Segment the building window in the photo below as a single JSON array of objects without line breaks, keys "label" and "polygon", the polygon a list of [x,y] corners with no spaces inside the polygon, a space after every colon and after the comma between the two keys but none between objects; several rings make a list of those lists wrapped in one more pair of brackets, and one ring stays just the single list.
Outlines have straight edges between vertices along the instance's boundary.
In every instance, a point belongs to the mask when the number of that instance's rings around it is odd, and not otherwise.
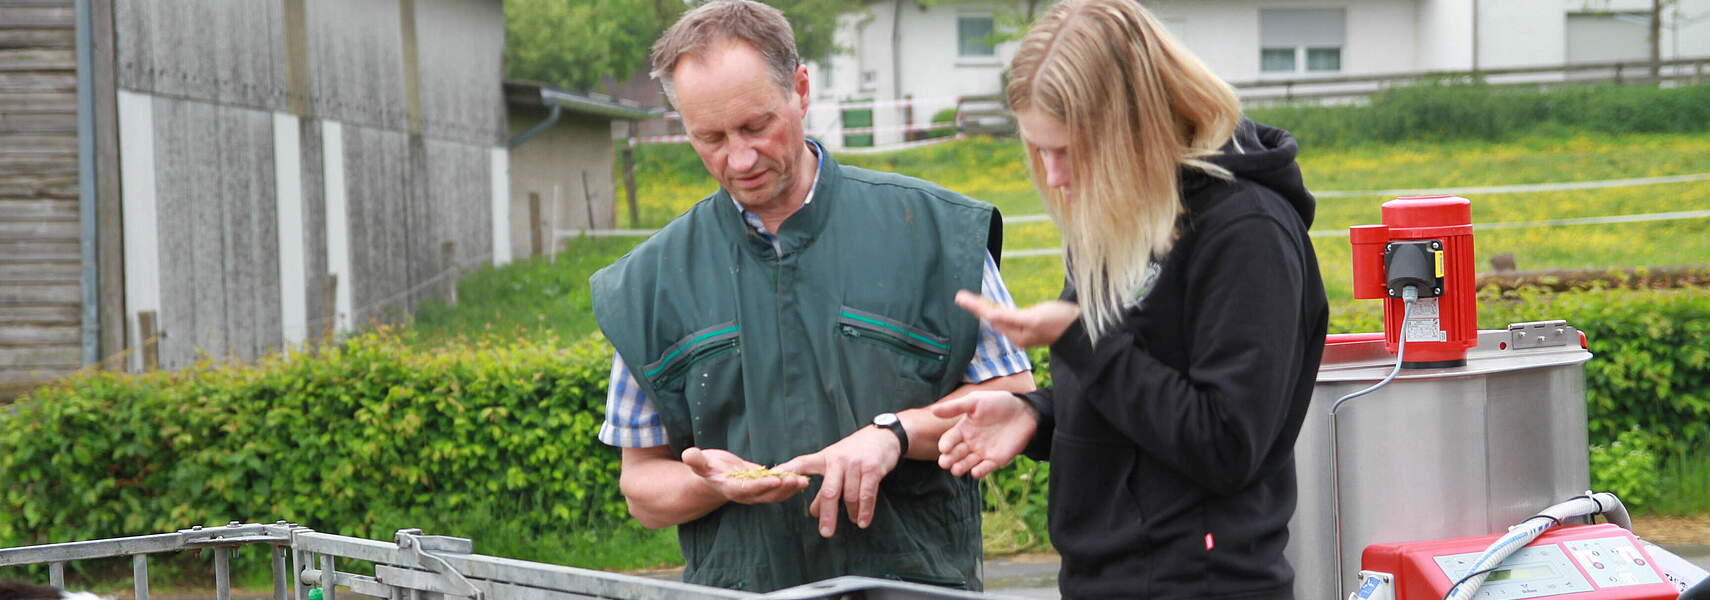
[{"label": "building window", "polygon": [[992,57],[996,55],[993,43],[994,21],[991,16],[961,16],[958,21],[959,57]]},{"label": "building window", "polygon": [[876,71],[872,70],[865,70],[861,72],[860,81],[860,88],[863,90],[871,90],[876,89],[877,75]]},{"label": "building window", "polygon": [[1267,73],[1296,73],[1296,51],[1292,48],[1262,48],[1261,53],[1261,71]]},{"label": "building window", "polygon": [[1341,9],[1265,9],[1260,12],[1261,72],[1265,74],[1333,73],[1342,71],[1342,55],[1346,37],[1345,28],[1345,11]]},{"label": "building window", "polygon": [[1306,48],[1306,60],[1307,70],[1311,72],[1339,72],[1341,68],[1341,48],[1337,47],[1327,48]]},{"label": "building window", "polygon": [[1597,12],[1593,13],[1568,13],[1565,17],[1566,60],[1571,63],[1633,61],[1647,61],[1649,57],[1649,12]]}]

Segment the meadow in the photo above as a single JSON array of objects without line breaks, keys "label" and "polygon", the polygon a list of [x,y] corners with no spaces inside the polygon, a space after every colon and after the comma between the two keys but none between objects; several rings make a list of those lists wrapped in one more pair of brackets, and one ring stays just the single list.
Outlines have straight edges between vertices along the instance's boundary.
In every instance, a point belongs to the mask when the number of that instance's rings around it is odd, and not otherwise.
[{"label": "meadow", "polygon": [[[1299,161],[1309,188],[1321,194],[1311,229],[1335,324],[1372,322],[1379,303],[1351,300],[1348,226],[1380,222],[1380,205],[1394,196],[1383,191],[1581,182],[1710,173],[1710,135],[1672,132],[1632,133],[1549,127],[1491,139],[1460,138],[1348,143],[1314,147],[1305,134]],[[1491,255],[1512,254],[1520,270],[1620,268],[1710,264],[1710,218],[1590,225],[1534,225],[1537,221],[1710,209],[1710,181],[1691,182],[1555,191],[1461,194],[1472,200],[1474,223],[1534,224],[1476,232],[1479,270],[1487,272]],[[475,274],[461,284],[459,307],[426,306],[406,333],[420,343],[470,336],[579,338],[597,334],[587,295],[587,276],[627,252],[640,238],[567,239],[552,261],[537,258]],[[836,154],[841,163],[919,177],[998,207],[1008,219],[1045,213],[1026,171],[1022,146],[1014,139],[976,137],[903,151],[877,154]],[[619,222],[620,227],[657,228],[717,189],[688,145],[643,145],[637,151],[639,223]],[[1042,478],[1021,474],[994,479],[985,489],[995,512],[987,521],[987,551],[995,554],[1043,548]],[[1056,297],[1063,278],[1059,255],[1014,255],[1003,262],[1004,278],[1021,305]],[[1700,480],[1710,461],[1664,459],[1665,484],[1647,509],[1660,514],[1702,514]],[[1060,242],[1053,222],[1037,218],[1005,225],[1005,252],[1056,249]],[[668,547],[669,532],[633,532],[646,548]],[[1480,322],[1483,328],[1505,327],[1507,322]],[[1039,470],[1043,465],[1028,463],[1014,469]],[[1526,318],[1558,318],[1549,313]]]},{"label": "meadow", "polygon": [[[1340,192],[1555,183],[1710,173],[1710,136],[1699,134],[1602,134],[1531,135],[1502,143],[1470,140],[1325,149],[1302,148],[1300,163],[1310,190]],[[1511,253],[1521,270],[1541,270],[1700,264],[1710,261],[1710,218],[1636,223],[1523,227],[1479,231],[1476,240],[1481,271],[1488,269],[1487,257]],[[894,153],[838,156],[841,163],[917,176],[998,207],[1007,218],[1045,213],[1026,172],[1022,146],[1014,139],[973,138]],[[1464,195],[1473,201],[1474,223],[1526,223],[1546,220],[1695,210],[1710,207],[1710,182],[1693,182],[1577,190]],[[686,145],[644,146],[638,164],[639,228],[657,227],[717,188]],[[1346,196],[1320,198],[1313,239],[1331,301],[1349,300],[1350,271],[1347,227],[1380,221],[1380,205],[1391,197],[1377,194]],[[1021,256],[1004,261],[1004,276],[1018,302],[1028,303],[1056,297],[1063,273],[1059,256]],[[1006,225],[1005,251],[1057,248],[1060,242],[1055,226],[1047,220]],[[620,256],[611,240],[577,240],[561,255],[587,252]]]}]

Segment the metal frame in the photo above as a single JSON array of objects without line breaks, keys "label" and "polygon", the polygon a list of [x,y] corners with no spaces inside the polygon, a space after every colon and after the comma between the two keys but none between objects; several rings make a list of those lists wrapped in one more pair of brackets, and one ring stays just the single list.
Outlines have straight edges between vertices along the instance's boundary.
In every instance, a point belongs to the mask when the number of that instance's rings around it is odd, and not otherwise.
[{"label": "metal frame", "polygon": [[[213,551],[216,600],[230,600],[230,552],[233,547],[262,543],[272,547],[273,600],[306,600],[312,587],[322,589],[322,600],[334,600],[343,593],[391,600],[458,599],[481,600],[567,600],[597,598],[711,600],[736,599],[803,600],[845,598],[884,600],[989,598],[993,596],[910,583],[859,577],[843,577],[765,594],[751,593],[636,576],[474,554],[470,539],[423,534],[419,529],[400,529],[392,542],[327,534],[282,521],[271,524],[244,524],[234,521],[225,526],[189,528],[171,533],[0,549],[0,567],[48,564],[51,586],[63,589],[65,562],[103,558],[132,556],[135,600],[148,600],[148,554],[209,549]],[[337,558],[373,562],[376,571],[373,576],[337,571]]]}]

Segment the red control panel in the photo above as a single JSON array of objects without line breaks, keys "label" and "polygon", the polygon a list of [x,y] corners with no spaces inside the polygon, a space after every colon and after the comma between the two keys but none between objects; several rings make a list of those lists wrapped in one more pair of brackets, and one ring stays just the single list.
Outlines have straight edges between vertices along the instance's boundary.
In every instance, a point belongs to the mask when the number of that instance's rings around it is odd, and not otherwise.
[{"label": "red control panel", "polygon": [[[1556,600],[1673,600],[1679,595],[1631,532],[1611,524],[1562,526],[1548,531],[1532,543],[1516,552],[1492,571],[1474,598],[1478,600],[1517,600],[1537,598]],[[1362,570],[1392,574],[1396,600],[1441,600],[1453,584],[1468,575],[1475,560],[1499,535],[1372,545],[1362,553]]]}]

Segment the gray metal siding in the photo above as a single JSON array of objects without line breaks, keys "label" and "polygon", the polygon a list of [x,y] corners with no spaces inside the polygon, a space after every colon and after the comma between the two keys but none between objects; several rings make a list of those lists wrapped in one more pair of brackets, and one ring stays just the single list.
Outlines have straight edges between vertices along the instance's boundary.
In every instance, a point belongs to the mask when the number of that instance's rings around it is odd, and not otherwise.
[{"label": "gray metal siding", "polygon": [[119,87],[158,95],[218,102],[226,105],[283,111],[286,104],[282,4],[276,0],[132,0],[116,2],[115,17],[118,36]]},{"label": "gray metal siding", "polygon": [[419,53],[421,101],[425,133],[430,137],[486,147],[501,145],[504,128],[501,69],[498,60],[503,51],[503,36],[469,36],[471,30],[504,31],[504,13],[485,0],[449,0],[434,2],[417,0],[415,9]]},{"label": "gray metal siding", "polygon": [[[351,269],[336,285],[349,287],[353,323],[396,322],[444,287],[435,283],[447,267],[440,244],[455,242],[454,265],[491,259],[491,149],[505,140],[501,78],[503,3],[490,0],[123,0],[114,5],[117,87],[152,96],[159,272],[128,275],[159,279],[160,366],[179,369],[203,357],[254,359],[284,343],[281,292],[301,287],[310,336],[326,332],[331,261],[323,157],[327,121],[340,122]],[[304,281],[281,282],[274,123],[277,111],[298,115],[302,230],[282,233],[302,236]],[[64,191],[63,198],[0,204],[0,220],[7,214],[41,214],[76,221],[74,115],[54,113],[21,125],[0,109],[0,129],[32,127],[72,131],[70,142],[30,138],[29,147],[65,150],[68,181],[32,182],[29,189]],[[0,71],[0,106],[74,106],[71,73],[60,79]],[[0,256],[78,256],[75,231],[70,239],[13,240],[0,224]],[[0,177],[0,198],[28,186]],[[39,293],[76,295],[77,286]],[[5,91],[29,85],[30,96]],[[51,60],[53,55],[31,55],[30,60]]]},{"label": "gray metal siding", "polygon": [[352,280],[353,321],[360,327],[372,321],[385,321],[398,315],[386,314],[384,309],[407,301],[410,280],[407,268],[408,252],[405,234],[409,227],[408,205],[410,190],[407,184],[409,135],[400,132],[348,126],[344,128],[344,141]]},{"label": "gray metal siding", "polygon": [[167,334],[161,343],[161,366],[178,369],[195,361],[200,353],[215,358],[235,357],[249,360],[280,344],[277,224],[274,215],[274,175],[271,113],[199,102],[158,98],[154,104],[161,289],[160,329]]},{"label": "gray metal siding", "polygon": [[406,130],[400,10],[398,0],[306,0],[308,52],[312,85],[312,109],[315,116],[351,125],[401,131]]},{"label": "gray metal siding", "polygon": [[306,316],[309,336],[318,336],[330,330],[334,321],[328,317],[332,308],[329,304],[328,292],[329,280],[329,262],[327,254],[327,217],[325,209],[325,190],[322,127],[320,121],[305,118],[299,121],[302,175],[303,239],[305,256],[304,271],[307,280],[302,283],[305,287]]},{"label": "gray metal siding", "polygon": [[[491,149],[506,141],[501,71],[504,36],[504,3],[485,0],[123,0],[111,3],[113,73],[99,83],[153,96],[159,273],[134,275],[160,279],[161,368],[181,368],[203,356],[254,359],[284,341],[279,291],[302,286],[311,336],[326,331],[329,266],[322,121],[344,124],[344,174],[352,273],[338,283],[352,289],[352,322],[396,321],[442,290],[445,270],[491,261],[491,177]],[[80,274],[74,2],[0,0],[0,382],[64,373],[80,365]],[[280,282],[273,113],[298,112],[303,203],[303,282]],[[296,103],[291,103],[292,55],[300,62]],[[291,13],[303,16],[297,39],[286,29]],[[447,240],[456,245],[449,262],[440,250]],[[117,284],[102,292],[123,297],[123,278]]]},{"label": "gray metal siding", "polygon": [[81,365],[81,274],[76,115],[76,76],[73,2],[0,3],[0,398],[6,397],[17,383],[44,379],[74,370]]}]

